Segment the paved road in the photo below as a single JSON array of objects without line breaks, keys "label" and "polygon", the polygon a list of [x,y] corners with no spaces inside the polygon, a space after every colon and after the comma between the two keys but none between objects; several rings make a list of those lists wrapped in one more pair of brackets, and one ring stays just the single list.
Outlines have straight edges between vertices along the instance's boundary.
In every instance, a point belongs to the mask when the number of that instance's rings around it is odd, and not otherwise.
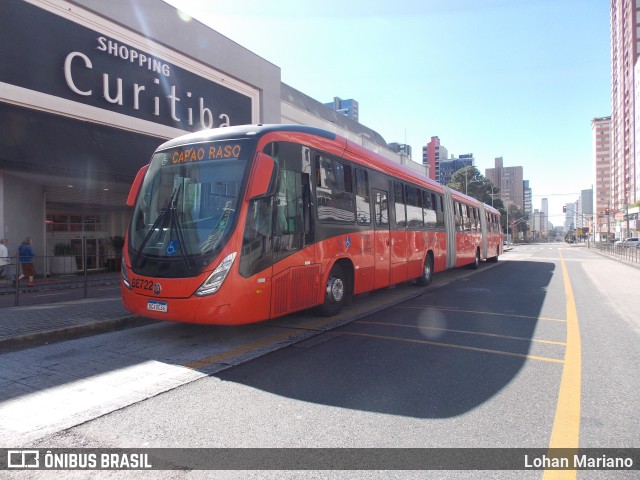
[{"label": "paved road", "polygon": [[[640,336],[632,284],[638,285],[640,271],[583,249],[563,246],[518,247],[495,266],[484,265],[478,272],[456,271],[439,277],[437,284],[423,293],[404,286],[357,300],[348,315],[332,324],[307,314],[237,329],[158,324],[2,356],[6,381],[0,415],[2,437],[18,444],[34,446],[157,447],[531,447],[548,448],[558,430],[563,440],[584,447],[638,447],[638,343]],[[216,473],[216,478],[401,478],[425,478],[425,472],[272,472],[242,472]],[[542,478],[541,471],[515,472],[436,472],[431,478]],[[580,472],[577,478],[636,478],[635,472]],[[172,472],[173,478],[208,478],[207,474]],[[404,300],[383,310],[378,307],[398,298]]]}]

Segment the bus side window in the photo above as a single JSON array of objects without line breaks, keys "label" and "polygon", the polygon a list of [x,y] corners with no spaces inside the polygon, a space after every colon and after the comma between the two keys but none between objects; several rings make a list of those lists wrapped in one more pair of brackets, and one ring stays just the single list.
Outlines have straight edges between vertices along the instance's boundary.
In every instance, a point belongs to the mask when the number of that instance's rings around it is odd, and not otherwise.
[{"label": "bus side window", "polygon": [[[286,142],[272,142],[266,146],[264,151],[273,155],[274,160],[278,166],[278,173],[276,181],[274,204],[274,243],[273,247],[275,252],[290,252],[301,249],[304,242],[305,222],[309,216],[305,211],[305,204],[307,209],[309,196],[305,192],[309,185],[309,153],[307,149],[298,144]],[[301,173],[306,169],[308,173]]]},{"label": "bus side window", "polygon": [[463,218],[461,205],[458,201],[454,202],[455,222],[457,232],[458,231],[464,231]]},{"label": "bus side window", "polygon": [[466,231],[470,231],[471,229],[471,223],[470,210],[468,205],[464,205],[463,208],[464,226],[464,230]]},{"label": "bus side window", "polygon": [[273,197],[269,197],[256,199],[251,201],[249,205],[243,237],[242,249],[240,263],[240,271],[241,275],[248,277],[270,266],[273,262],[272,249],[273,235],[272,237],[273,214]]},{"label": "bus side window", "polygon": [[394,182],[394,194],[395,212],[396,226],[403,228],[407,226],[405,201],[403,184],[400,182]]},{"label": "bus side window", "polygon": [[423,209],[424,223],[426,227],[431,228],[436,227],[437,223],[436,207],[435,196],[433,193],[427,191],[423,191]]},{"label": "bus side window", "polygon": [[381,227],[385,227],[389,225],[388,210],[388,199],[386,193],[376,192],[375,195],[375,202],[374,206],[375,212],[375,221],[377,226]]},{"label": "bus side window", "polygon": [[315,159],[316,169],[316,180],[317,214],[320,221],[347,223],[352,223],[356,220],[355,203],[353,189],[352,166],[326,156],[316,155]]},{"label": "bus side window", "polygon": [[407,219],[407,227],[415,229],[424,227],[424,223],[422,207],[422,197],[421,190],[416,187],[406,185]]},{"label": "bus side window", "polygon": [[356,201],[357,223],[363,225],[367,225],[371,223],[371,216],[369,192],[368,172],[361,169],[355,169],[356,189]]},{"label": "bus side window", "polygon": [[443,197],[442,195],[438,195],[436,196],[438,207],[436,207],[437,217],[437,225],[440,229],[444,227],[444,202]]}]

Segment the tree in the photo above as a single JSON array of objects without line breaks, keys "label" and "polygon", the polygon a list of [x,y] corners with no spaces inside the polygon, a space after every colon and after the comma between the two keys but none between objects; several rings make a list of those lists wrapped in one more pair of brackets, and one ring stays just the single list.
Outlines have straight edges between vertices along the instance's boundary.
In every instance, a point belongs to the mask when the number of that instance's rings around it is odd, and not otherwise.
[{"label": "tree", "polygon": [[[509,233],[513,239],[514,233],[523,232],[526,239],[528,228],[527,222],[529,219],[529,215],[523,211],[515,204],[510,204],[508,207],[508,219],[511,230]],[[506,209],[502,216],[502,223],[504,231],[507,231],[506,221],[507,223]]]},{"label": "tree", "polygon": [[472,166],[468,166],[458,170],[451,176],[451,181],[447,186],[453,189],[466,194],[488,205],[492,205],[503,213],[506,213],[502,200],[498,198],[499,190],[492,182],[482,175],[476,167]]}]

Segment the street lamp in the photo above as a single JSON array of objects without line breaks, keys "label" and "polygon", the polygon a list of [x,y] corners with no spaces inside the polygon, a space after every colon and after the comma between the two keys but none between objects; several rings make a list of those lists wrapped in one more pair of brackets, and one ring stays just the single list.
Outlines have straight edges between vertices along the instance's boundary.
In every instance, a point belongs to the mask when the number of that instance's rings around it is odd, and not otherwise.
[{"label": "street lamp", "polygon": [[493,185],[491,187],[491,205],[493,208],[494,204],[494,195],[498,195],[496,194],[494,194],[494,189],[497,189],[499,193],[499,188]]},{"label": "street lamp", "polygon": [[[522,222],[526,222],[527,220],[525,218],[521,218],[512,223],[511,228],[515,228],[515,226]],[[509,229],[509,224],[508,227]]]}]

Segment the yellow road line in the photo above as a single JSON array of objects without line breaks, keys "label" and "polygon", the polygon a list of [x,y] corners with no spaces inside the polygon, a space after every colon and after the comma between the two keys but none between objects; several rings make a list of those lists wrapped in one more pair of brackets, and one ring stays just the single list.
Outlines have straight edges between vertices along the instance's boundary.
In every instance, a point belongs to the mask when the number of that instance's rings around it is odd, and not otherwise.
[{"label": "yellow road line", "polygon": [[543,340],[524,337],[511,336],[495,334],[490,333],[473,331],[452,329],[433,327],[414,325],[406,325],[394,323],[382,322],[377,322],[357,321],[356,324],[364,324],[410,328],[424,330],[430,330],[448,332],[467,334],[471,335],[484,336],[496,338],[526,341],[563,346],[567,343],[548,340]]},{"label": "yellow road line", "polygon": [[[561,249],[560,258],[564,282],[567,316],[567,346],[565,350],[565,357],[554,422],[549,445],[550,449],[560,448],[575,449],[576,453],[579,443],[581,400],[581,341],[577,311],[569,276]],[[563,479],[575,480],[577,475],[575,470],[545,470],[542,480]]]},{"label": "yellow road line", "polygon": [[236,357],[261,348],[287,340],[301,328],[307,330],[311,330],[320,329],[326,325],[336,321],[336,318],[307,322],[299,328],[289,328],[283,332],[248,344],[244,344],[233,349],[200,359],[195,360],[183,366],[195,370]]},{"label": "yellow road line", "polygon": [[186,367],[195,370],[217,363],[219,363],[229,359],[267,346],[288,339],[292,334],[291,330],[287,332],[271,336],[261,340],[247,344],[244,344],[236,348],[197,360],[184,365]]},{"label": "yellow road line", "polygon": [[565,323],[567,320],[562,319],[547,317],[532,316],[503,313],[459,309],[457,308],[425,304],[423,305],[401,306],[397,306],[394,308],[417,309],[429,309],[451,311],[463,313],[470,313],[482,315],[500,316],[529,319],[534,320],[539,320],[559,322]]},{"label": "yellow road line", "polygon": [[362,333],[352,332],[338,332],[339,335],[360,336],[381,339],[390,340],[427,345],[468,350],[478,352],[517,357],[526,359],[537,360],[555,363],[563,363],[563,360],[516,353],[497,350],[486,349],[475,347],[446,343],[396,337]]}]

